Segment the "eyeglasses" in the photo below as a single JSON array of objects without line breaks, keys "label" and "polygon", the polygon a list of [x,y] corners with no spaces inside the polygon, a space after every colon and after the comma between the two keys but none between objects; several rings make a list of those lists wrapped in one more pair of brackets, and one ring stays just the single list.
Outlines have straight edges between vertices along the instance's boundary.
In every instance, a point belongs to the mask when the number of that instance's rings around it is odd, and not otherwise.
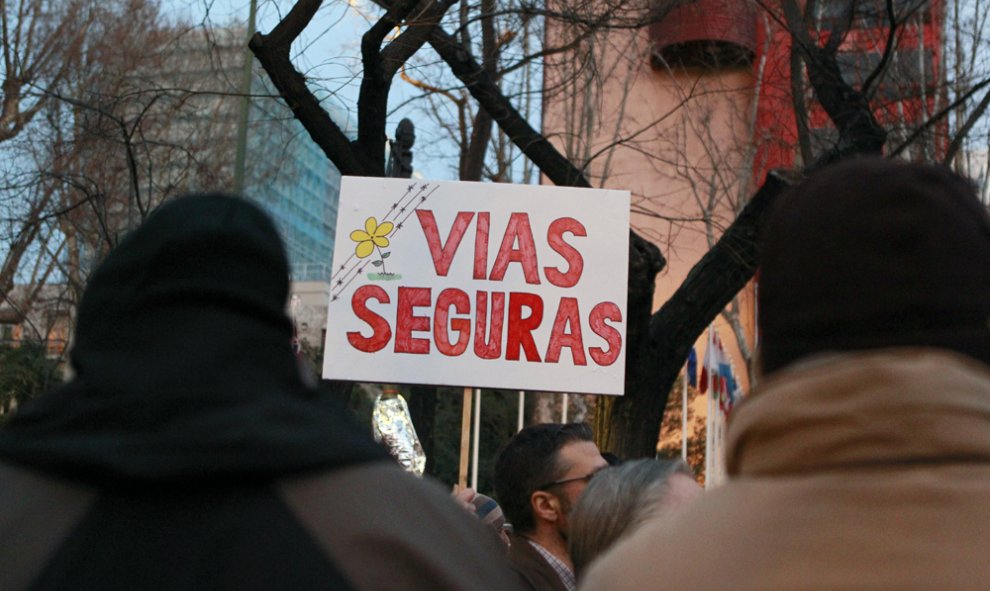
[{"label": "eyeglasses", "polygon": [[587,483],[598,473],[595,471],[586,475],[558,480],[548,483],[537,488],[537,490],[545,490],[554,486],[566,484],[572,482],[584,481]]}]

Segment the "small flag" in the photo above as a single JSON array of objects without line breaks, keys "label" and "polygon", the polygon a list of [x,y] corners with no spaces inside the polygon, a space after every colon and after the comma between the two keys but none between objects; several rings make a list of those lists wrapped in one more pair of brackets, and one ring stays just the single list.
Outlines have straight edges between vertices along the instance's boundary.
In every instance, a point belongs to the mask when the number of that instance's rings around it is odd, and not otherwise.
[{"label": "small flag", "polygon": [[686,372],[688,384],[693,387],[697,387],[697,359],[695,347],[691,347],[686,364]]},{"label": "small flag", "polygon": [[707,393],[711,381],[712,385],[717,384],[718,364],[718,355],[716,350],[714,330],[710,328],[708,332],[708,337],[701,371],[699,389],[701,393]]},{"label": "small flag", "polygon": [[739,387],[735,378],[731,361],[724,349],[717,333],[714,329],[710,329],[700,380],[699,390],[703,393],[707,392],[710,382],[712,387],[712,396],[724,413],[728,413],[736,402],[739,396]]},{"label": "small flag", "polygon": [[711,329],[708,329],[708,342],[705,346],[705,357],[701,362],[701,377],[698,384],[698,389],[703,394],[708,391],[708,384],[711,380],[708,374],[710,374],[712,370],[712,333]]}]

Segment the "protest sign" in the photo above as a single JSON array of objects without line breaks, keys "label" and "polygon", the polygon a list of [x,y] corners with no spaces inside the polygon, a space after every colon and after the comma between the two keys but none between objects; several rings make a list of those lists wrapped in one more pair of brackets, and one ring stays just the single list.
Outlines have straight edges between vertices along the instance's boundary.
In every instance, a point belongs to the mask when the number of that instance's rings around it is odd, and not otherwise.
[{"label": "protest sign", "polygon": [[346,177],[342,179],[324,358],[324,378],[372,382],[412,383],[621,395],[624,383],[629,212],[629,193],[624,191],[481,183],[424,181],[404,179]]}]

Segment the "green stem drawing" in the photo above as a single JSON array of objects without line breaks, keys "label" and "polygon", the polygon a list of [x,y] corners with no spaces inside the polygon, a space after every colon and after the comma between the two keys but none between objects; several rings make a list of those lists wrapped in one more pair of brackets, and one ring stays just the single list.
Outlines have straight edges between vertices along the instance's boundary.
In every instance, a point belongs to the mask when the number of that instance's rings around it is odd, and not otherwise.
[{"label": "green stem drawing", "polygon": [[380,257],[381,269],[381,275],[387,275],[388,273],[386,270],[384,260],[389,253],[382,253],[381,248],[376,245],[376,249]]}]

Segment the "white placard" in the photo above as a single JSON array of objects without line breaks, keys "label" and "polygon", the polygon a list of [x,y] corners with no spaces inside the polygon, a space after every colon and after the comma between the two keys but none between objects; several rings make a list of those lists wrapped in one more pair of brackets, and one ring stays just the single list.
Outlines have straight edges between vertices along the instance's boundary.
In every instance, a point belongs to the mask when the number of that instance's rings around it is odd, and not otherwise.
[{"label": "white placard", "polygon": [[422,181],[403,179],[346,177],[342,179],[323,368],[324,378],[371,382],[410,383],[622,395],[624,386],[627,275],[630,195],[627,191],[463,182]]}]

